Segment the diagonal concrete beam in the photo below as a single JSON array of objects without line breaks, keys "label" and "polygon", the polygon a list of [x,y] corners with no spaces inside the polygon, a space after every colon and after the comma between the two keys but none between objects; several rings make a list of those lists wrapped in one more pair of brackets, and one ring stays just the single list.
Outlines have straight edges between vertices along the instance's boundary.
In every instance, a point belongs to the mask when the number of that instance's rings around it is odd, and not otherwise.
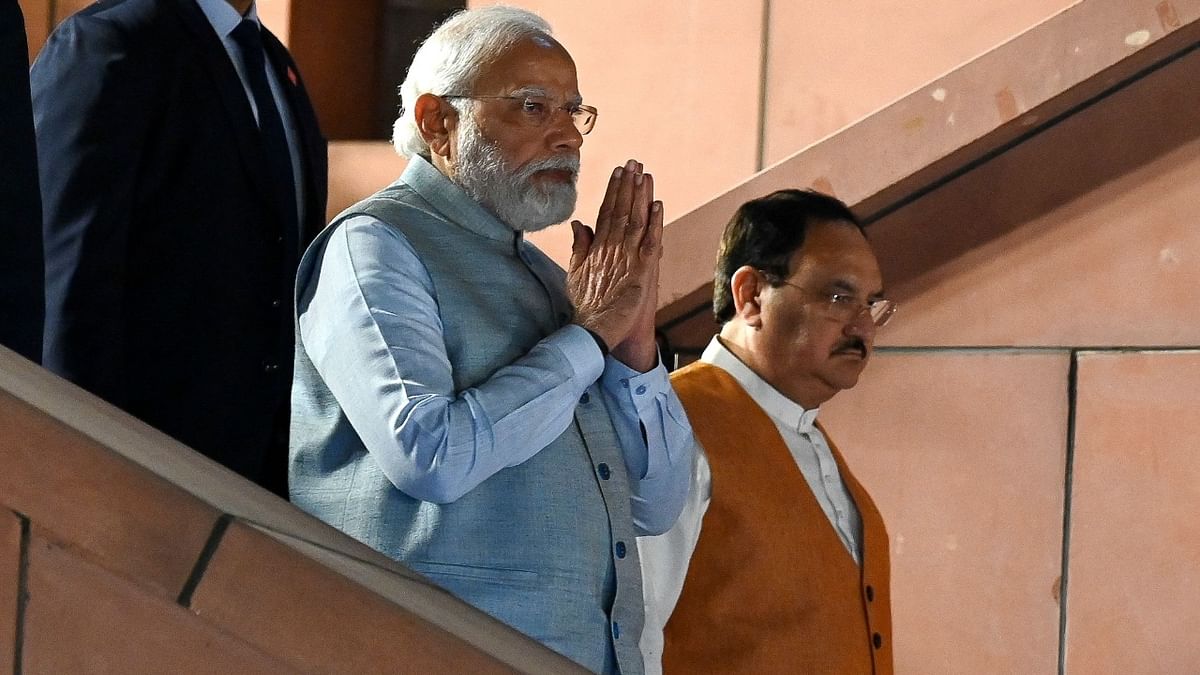
[{"label": "diagonal concrete beam", "polygon": [[708,310],[711,297],[712,267],[724,225],[740,203],[782,188],[809,187],[838,196],[870,224],[988,159],[1024,141],[1200,46],[1200,0],[1081,0],[1069,8],[886,107],[751,177],[745,182],[667,225],[658,321],[665,330]]}]

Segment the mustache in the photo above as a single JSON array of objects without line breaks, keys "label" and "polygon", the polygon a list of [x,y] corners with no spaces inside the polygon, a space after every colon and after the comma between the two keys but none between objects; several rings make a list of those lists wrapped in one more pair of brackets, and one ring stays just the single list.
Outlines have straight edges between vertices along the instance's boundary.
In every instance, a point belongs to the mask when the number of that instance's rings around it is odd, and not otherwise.
[{"label": "mustache", "polygon": [[571,173],[573,181],[577,179],[580,167],[580,161],[578,157],[563,155],[529,162],[515,172],[514,178],[520,181],[529,180],[536,172],[551,170],[564,170]]},{"label": "mustache", "polygon": [[868,352],[867,344],[860,337],[849,337],[839,342],[834,348],[833,353],[839,353],[849,351],[857,352],[865,357]]}]

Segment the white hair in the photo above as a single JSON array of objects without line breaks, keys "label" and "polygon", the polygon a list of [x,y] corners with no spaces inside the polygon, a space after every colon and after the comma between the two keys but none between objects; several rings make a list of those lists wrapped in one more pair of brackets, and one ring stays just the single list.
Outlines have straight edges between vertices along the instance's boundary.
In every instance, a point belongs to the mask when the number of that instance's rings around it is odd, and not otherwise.
[{"label": "white hair", "polygon": [[404,81],[400,87],[401,109],[393,129],[393,145],[399,154],[406,157],[416,155],[429,156],[429,148],[417,128],[413,110],[418,97],[425,93],[442,94],[457,94],[468,93],[485,66],[498,59],[513,46],[526,39],[552,35],[549,24],[539,16],[527,10],[503,6],[491,6],[457,13],[437,27],[417,50]]},{"label": "white hair", "polygon": [[[467,194],[516,231],[534,232],[564,221],[574,212],[577,198],[575,183],[579,172],[579,158],[572,155],[557,155],[539,160],[533,160],[519,167],[510,167],[495,142],[485,138],[474,115],[462,115],[457,141],[458,159],[454,180]],[[534,183],[534,175],[546,170],[565,171],[570,174],[569,180],[564,182]]]}]

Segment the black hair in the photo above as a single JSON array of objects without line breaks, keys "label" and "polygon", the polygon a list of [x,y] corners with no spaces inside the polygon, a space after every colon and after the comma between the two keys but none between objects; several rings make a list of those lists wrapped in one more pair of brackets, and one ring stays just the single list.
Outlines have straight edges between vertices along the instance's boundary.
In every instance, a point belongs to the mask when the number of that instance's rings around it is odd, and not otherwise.
[{"label": "black hair", "polygon": [[725,228],[721,242],[715,274],[713,307],[716,320],[722,324],[733,318],[735,311],[731,290],[731,276],[740,268],[747,265],[765,272],[774,279],[785,279],[789,274],[789,262],[793,253],[803,245],[807,231],[811,225],[828,222],[846,222],[863,231],[861,223],[845,204],[836,198],[810,190],[786,189],[746,202],[737,210]]}]

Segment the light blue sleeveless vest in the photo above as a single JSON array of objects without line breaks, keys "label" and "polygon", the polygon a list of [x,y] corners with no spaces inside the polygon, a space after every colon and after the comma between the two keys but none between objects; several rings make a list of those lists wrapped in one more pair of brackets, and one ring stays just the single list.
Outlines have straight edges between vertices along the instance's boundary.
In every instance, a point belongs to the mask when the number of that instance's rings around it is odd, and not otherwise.
[{"label": "light blue sleeveless vest", "polygon": [[[453,503],[441,505],[412,499],[392,485],[364,446],[312,364],[298,336],[292,415],[290,486],[292,502],[326,522],[416,570],[459,597],[596,672],[638,674],[644,672],[638,645],[643,619],[642,591],[624,460],[598,384],[593,384],[577,406],[573,424],[555,441],[521,465],[502,470]],[[414,157],[399,181],[343,213],[309,248],[298,269],[298,290],[314,282],[328,234],[349,216],[368,214],[397,228],[410,242],[432,278],[456,391],[476,386],[570,320],[572,310],[564,290],[565,274],[556,264],[468,197],[425,160]]]}]

